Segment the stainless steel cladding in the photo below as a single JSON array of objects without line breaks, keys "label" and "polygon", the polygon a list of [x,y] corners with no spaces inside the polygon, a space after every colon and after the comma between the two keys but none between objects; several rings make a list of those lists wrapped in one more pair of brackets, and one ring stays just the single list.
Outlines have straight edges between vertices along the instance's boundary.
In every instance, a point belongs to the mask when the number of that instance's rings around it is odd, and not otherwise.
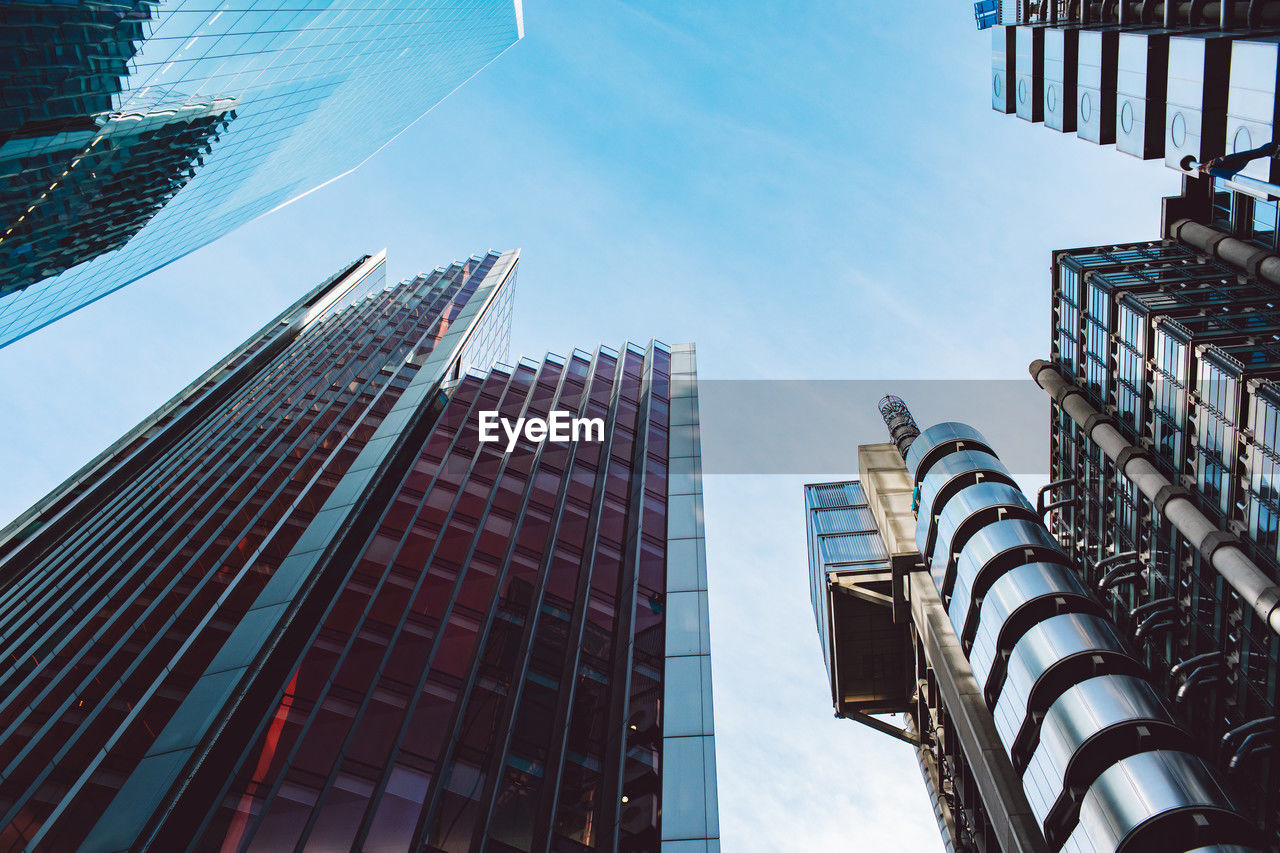
[{"label": "stainless steel cladding", "polygon": [[1162,700],[1123,637],[979,431],[960,423],[942,423],[923,431],[909,446],[905,459],[917,490],[916,540],[995,722],[996,729],[1051,850],[1096,851],[1247,849],[1258,841],[1253,827],[1234,807],[1210,767],[1195,754],[1195,741]]},{"label": "stainless steel cladding", "polygon": [[1073,612],[1103,615],[1103,609],[1072,570],[1065,563],[1035,562],[1018,566],[1003,574],[991,585],[981,605],[978,626],[968,658],[975,675],[982,687],[988,707],[995,707],[1004,683],[1008,658],[1018,642],[1031,627],[1052,616]]},{"label": "stainless steel cladding", "polygon": [[1024,770],[1038,742],[1040,721],[1049,707],[1067,688],[1085,679],[1108,673],[1142,674],[1141,664],[1127,654],[1123,641],[1113,624],[1107,619],[1087,614],[1068,613],[1052,617],[1031,627],[1017,644],[1009,658],[1004,686],[994,711],[997,729],[1016,770]]},{"label": "stainless steel cladding", "polygon": [[1068,689],[1050,706],[1040,726],[1040,741],[1023,776],[1024,791],[1044,829],[1047,840],[1054,846],[1061,845],[1078,821],[1082,796],[1106,768],[1121,759],[1157,748],[1191,751],[1195,748],[1190,734],[1178,725],[1149,682],[1139,676],[1112,674],[1086,680]]},{"label": "stainless steel cladding", "polygon": [[1019,489],[1005,482],[988,480],[963,488],[942,506],[936,517],[936,533],[933,537],[932,553],[934,565],[946,565],[949,571],[973,533],[994,521],[1010,518],[1036,519],[1035,510]]},{"label": "stainless steel cladding", "polygon": [[1010,518],[993,522],[974,533],[956,562],[955,579],[948,608],[949,615],[963,646],[967,651],[977,627],[977,611],[989,587],[1003,572],[1022,564],[1032,562],[1060,562],[1068,565],[1069,559],[1041,523],[1020,518]]},{"label": "stainless steel cladding", "polygon": [[1003,482],[1011,486],[1015,486],[1013,479],[1003,464],[991,453],[980,450],[967,450],[951,453],[933,465],[919,486],[916,540],[922,554],[931,553],[937,528],[938,515],[951,497],[964,488],[985,481]]},{"label": "stainless steel cladding", "polygon": [[1245,818],[1241,817],[1202,759],[1187,752],[1156,750],[1124,758],[1103,771],[1082,799],[1078,825],[1062,849],[1074,853],[1113,850],[1121,852],[1182,850],[1213,844],[1239,844],[1248,851],[1255,833]]},{"label": "stainless steel cladding", "polygon": [[914,483],[919,484],[934,462],[946,455],[961,450],[982,450],[992,454],[991,449],[980,432],[966,424],[955,422],[943,422],[928,428],[913,442],[905,458],[907,466],[912,476]]}]

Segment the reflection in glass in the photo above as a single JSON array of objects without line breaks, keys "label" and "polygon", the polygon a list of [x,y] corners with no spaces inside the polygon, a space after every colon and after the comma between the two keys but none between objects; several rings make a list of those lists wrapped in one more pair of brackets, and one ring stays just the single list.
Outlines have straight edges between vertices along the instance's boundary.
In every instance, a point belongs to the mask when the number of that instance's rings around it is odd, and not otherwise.
[{"label": "reflection in glass", "polygon": [[204,0],[72,0],[6,3],[0,21],[0,314],[1,347],[359,166],[367,158],[523,35],[518,3],[507,0],[458,0],[412,5],[395,0],[340,0],[211,4]]}]

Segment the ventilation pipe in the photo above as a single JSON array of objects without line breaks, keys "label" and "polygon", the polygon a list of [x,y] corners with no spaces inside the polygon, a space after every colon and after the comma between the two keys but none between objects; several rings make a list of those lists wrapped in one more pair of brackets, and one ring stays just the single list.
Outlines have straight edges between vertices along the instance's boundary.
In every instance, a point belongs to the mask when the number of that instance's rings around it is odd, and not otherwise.
[{"label": "ventilation pipe", "polygon": [[1129,443],[1114,425],[1086,400],[1081,390],[1065,379],[1051,363],[1037,359],[1029,368],[1034,379],[1086,433],[1142,493],[1201,554],[1206,564],[1210,565],[1274,633],[1280,633],[1280,589],[1266,572],[1254,563],[1239,546],[1235,537],[1221,530],[1202,513],[1180,488],[1176,487],[1154,466],[1147,451]]}]

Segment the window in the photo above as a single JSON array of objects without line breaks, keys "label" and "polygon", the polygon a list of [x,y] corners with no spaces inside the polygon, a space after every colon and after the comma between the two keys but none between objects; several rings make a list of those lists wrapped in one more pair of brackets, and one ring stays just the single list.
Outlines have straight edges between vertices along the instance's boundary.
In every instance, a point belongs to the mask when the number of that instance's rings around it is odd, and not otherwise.
[{"label": "window", "polygon": [[1174,471],[1180,473],[1182,469],[1183,451],[1182,426],[1186,421],[1187,407],[1186,390],[1186,345],[1172,337],[1162,328],[1156,331],[1153,383],[1153,424],[1155,448],[1159,455],[1172,465]]},{"label": "window", "polygon": [[1198,393],[1201,405],[1197,420],[1197,481],[1206,499],[1217,504],[1222,512],[1229,513],[1232,498],[1231,479],[1235,449],[1235,431],[1233,426],[1235,418],[1237,384],[1236,379],[1211,361],[1206,360],[1201,363]]},{"label": "window", "polygon": [[1273,249],[1276,243],[1277,221],[1277,202],[1254,200],[1251,220],[1250,241],[1264,248]]},{"label": "window", "polygon": [[1215,226],[1227,232],[1232,232],[1232,209],[1233,193],[1221,178],[1214,178],[1212,193],[1212,219]]}]

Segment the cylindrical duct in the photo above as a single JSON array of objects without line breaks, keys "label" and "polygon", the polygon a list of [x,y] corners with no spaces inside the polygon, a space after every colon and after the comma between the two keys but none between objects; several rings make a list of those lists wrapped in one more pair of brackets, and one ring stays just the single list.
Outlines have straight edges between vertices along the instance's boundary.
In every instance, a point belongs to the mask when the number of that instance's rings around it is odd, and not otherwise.
[{"label": "cylindrical duct", "polygon": [[[1196,740],[1161,700],[1146,671],[1106,612],[1071,567],[1071,562],[1028,503],[1011,495],[1013,483],[983,435],[965,424],[943,422],[912,436],[906,461],[911,480],[920,488],[916,538],[965,654],[983,686],[983,699],[995,718],[996,729],[1052,850],[1111,851],[1166,850],[1174,839],[1185,839],[1187,846],[1239,845],[1246,851],[1259,841],[1250,822],[1235,808],[1211,765],[1194,752]],[[893,434],[895,407],[880,405]]]}]

